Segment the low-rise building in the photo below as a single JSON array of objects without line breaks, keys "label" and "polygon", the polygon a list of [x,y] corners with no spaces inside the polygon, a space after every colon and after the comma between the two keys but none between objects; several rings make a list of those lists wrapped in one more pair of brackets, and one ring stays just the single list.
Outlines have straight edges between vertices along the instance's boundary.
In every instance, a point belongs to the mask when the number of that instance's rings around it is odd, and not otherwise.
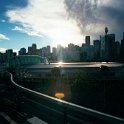
[{"label": "low-rise building", "polygon": [[47,64],[48,62],[46,58],[45,57],[41,57],[37,55],[18,55],[20,56],[16,56],[10,59],[9,61],[9,65],[10,69],[12,66],[13,68],[22,66],[27,65],[31,65],[41,63]]}]

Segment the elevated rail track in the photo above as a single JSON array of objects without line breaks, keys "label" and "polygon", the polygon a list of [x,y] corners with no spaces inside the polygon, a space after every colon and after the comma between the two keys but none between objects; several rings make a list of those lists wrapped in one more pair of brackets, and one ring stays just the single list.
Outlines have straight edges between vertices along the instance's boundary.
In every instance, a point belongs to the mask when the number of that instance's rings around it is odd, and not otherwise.
[{"label": "elevated rail track", "polygon": [[14,81],[13,76],[10,72],[11,80],[13,86],[16,91],[19,106],[21,111],[26,114],[29,115],[37,117],[43,120],[49,124],[124,124],[124,119],[117,117],[104,113],[91,109],[81,106],[68,102],[40,93],[24,87],[18,84]]}]

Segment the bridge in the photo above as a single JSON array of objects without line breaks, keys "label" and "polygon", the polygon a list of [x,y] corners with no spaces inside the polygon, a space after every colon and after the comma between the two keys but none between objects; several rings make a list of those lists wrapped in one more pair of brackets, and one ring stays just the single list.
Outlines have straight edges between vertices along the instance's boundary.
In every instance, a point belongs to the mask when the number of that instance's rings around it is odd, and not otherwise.
[{"label": "bridge", "polygon": [[[14,118],[20,118],[24,121],[17,122],[20,124],[30,124],[30,121],[27,120],[32,117],[36,117],[42,120],[46,123],[51,124],[124,124],[124,119],[117,117],[104,113],[91,109],[81,106],[68,102],[64,101],[60,99],[49,96],[45,94],[40,93],[24,87],[18,84],[14,81],[13,76],[11,73],[9,73],[12,86],[15,92],[16,96],[16,106],[19,106],[15,109],[10,109],[14,115],[15,112]],[[1,112],[0,115],[2,115]],[[18,107],[18,111],[17,109]]]}]

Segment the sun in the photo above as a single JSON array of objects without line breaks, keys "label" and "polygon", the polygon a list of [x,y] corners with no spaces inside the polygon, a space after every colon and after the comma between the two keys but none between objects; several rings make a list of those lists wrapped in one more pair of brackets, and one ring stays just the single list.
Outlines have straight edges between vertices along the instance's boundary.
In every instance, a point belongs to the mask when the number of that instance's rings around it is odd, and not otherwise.
[{"label": "sun", "polygon": [[48,35],[49,33],[49,35],[52,39],[53,40],[53,44],[57,44],[55,45],[61,44],[63,46],[68,46],[69,43],[73,43],[75,44],[82,40],[82,35],[81,37],[80,31],[75,21],[68,20],[64,20],[63,18],[58,21],[56,19],[56,25],[55,25],[50,29]]},{"label": "sun", "polygon": [[70,30],[62,28],[60,29],[56,29],[52,32],[53,36],[52,36],[54,40],[54,43],[57,44],[61,44],[63,46],[67,46],[69,42],[70,44],[71,40],[70,42],[71,33]]}]

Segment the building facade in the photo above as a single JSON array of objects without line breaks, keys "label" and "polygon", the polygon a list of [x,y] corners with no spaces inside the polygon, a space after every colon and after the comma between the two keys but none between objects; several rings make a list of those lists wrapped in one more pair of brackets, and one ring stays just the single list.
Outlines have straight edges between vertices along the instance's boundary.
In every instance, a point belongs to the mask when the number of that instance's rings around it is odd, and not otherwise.
[{"label": "building facade", "polygon": [[20,49],[18,54],[21,55],[26,55],[26,49],[24,48],[22,48]]},{"label": "building facade", "polygon": [[106,61],[113,61],[115,57],[115,51],[114,53],[115,47],[115,34],[107,34],[103,36],[100,36],[101,47],[100,45],[101,49],[100,54],[101,60]]},{"label": "building facade", "polygon": [[9,65],[10,69],[11,67],[15,68],[27,65],[31,65],[40,63],[47,64],[48,64],[48,62],[46,58],[44,56],[44,58],[37,55],[18,55],[20,56],[16,56],[14,57],[9,60]]}]

